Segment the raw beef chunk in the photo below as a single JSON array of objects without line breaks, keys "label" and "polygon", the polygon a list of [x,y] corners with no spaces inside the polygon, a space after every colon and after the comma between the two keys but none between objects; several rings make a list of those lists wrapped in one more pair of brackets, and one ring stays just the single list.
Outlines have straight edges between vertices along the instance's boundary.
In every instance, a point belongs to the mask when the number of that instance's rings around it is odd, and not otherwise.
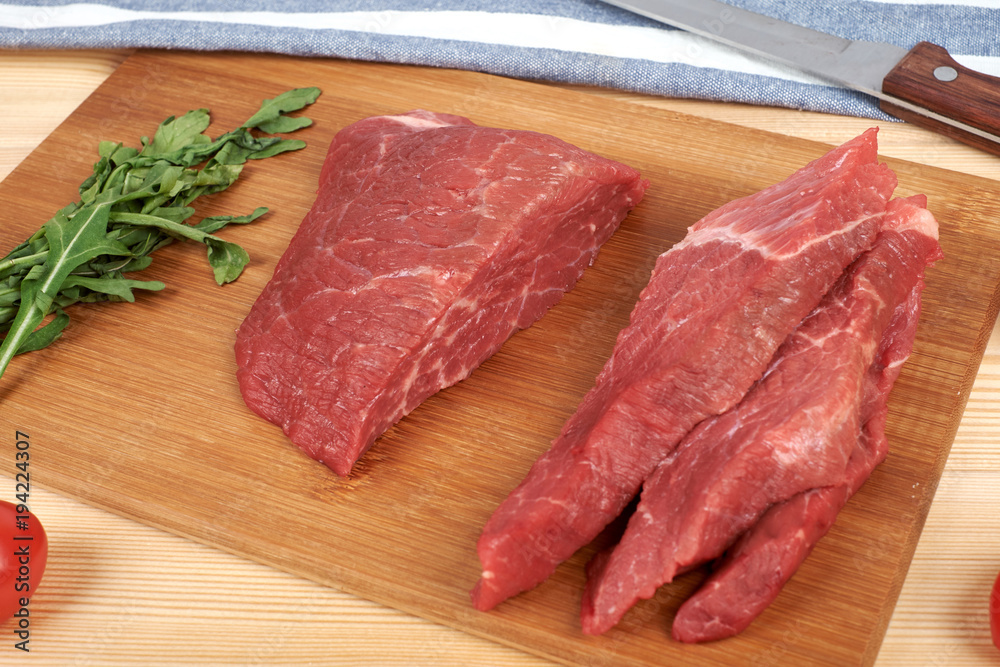
[{"label": "raw beef chunk", "polygon": [[364,119],[340,131],[332,143],[321,173],[318,197],[278,264],[271,279],[237,332],[238,382],[247,406],[282,428],[294,444],[341,475],[347,475],[358,459],[386,429],[432,394],[465,378],[514,332],[533,323],[572,286],[628,212],[639,202],[647,185],[636,170],[542,134],[480,127],[458,116],[418,111]]}]

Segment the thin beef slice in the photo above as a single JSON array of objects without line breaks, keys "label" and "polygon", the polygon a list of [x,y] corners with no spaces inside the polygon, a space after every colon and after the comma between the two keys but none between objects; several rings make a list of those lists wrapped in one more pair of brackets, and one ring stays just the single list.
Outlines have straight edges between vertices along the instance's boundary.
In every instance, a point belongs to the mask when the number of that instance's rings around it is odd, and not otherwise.
[{"label": "thin beef slice", "polygon": [[823,300],[782,345],[764,375],[733,410],[701,422],[644,482],[641,499],[621,540],[602,567],[591,568],[582,614],[584,632],[598,635],[613,626],[637,600],[651,597],[659,586],[671,581],[676,574],[718,557],[771,506],[811,489],[841,483],[864,424],[864,390],[882,338],[896,311],[922,279],[926,265],[940,256],[935,219],[923,206],[925,197],[891,201],[875,246],[854,263]]},{"label": "thin beef slice", "polygon": [[897,179],[888,167],[877,162],[876,130],[872,129],[828,153],[774,186],[724,205],[693,225],[681,242],[658,258],[650,279],[597,380],[550,447],[487,522],[477,546],[483,572],[471,595],[475,606],[483,611],[544,581],[559,564],[592,539],[629,503],[652,470],[700,420],[732,408],[761,375],[780,343],[816,305],[848,265],[873,242]]},{"label": "thin beef slice", "polygon": [[632,207],[639,202],[647,185],[636,170],[540,133],[479,127],[466,118],[415,110],[406,114],[367,118],[341,130],[332,142],[322,169],[317,199],[276,267],[274,274],[237,332],[236,353],[239,387],[249,408],[281,427],[295,445],[344,476],[379,435],[430,395],[465,378],[517,330],[529,326],[571,288]]},{"label": "thin beef slice", "polygon": [[673,621],[672,634],[675,639],[689,643],[719,640],[742,632],[768,607],[822,537],[827,534],[841,509],[887,455],[889,445],[885,433],[888,395],[912,347],[919,315],[922,282],[915,287],[909,299],[898,307],[893,322],[884,336],[877,360],[870,370],[862,409],[866,416],[863,428],[842,480],[836,484],[809,490],[771,507],[727,552],[701,587],[680,607]]}]

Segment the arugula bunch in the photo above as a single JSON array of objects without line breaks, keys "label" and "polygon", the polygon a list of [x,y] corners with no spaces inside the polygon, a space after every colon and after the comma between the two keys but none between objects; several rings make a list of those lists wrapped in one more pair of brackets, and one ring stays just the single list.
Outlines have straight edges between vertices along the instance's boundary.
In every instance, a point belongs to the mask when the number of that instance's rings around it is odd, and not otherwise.
[{"label": "arugula bunch", "polygon": [[[268,211],[263,206],[246,215],[204,217],[194,225],[186,222],[196,211],[189,205],[200,196],[223,191],[237,180],[247,160],[265,158],[306,147],[304,141],[267,135],[292,132],[311,125],[311,119],[285,115],[314,103],[320,93],[318,88],[300,88],[264,101],[259,110],[238,128],[213,139],[204,133],[211,120],[207,109],[192,110],[180,117],[169,117],[159,125],[152,139],[142,137],[140,150],[112,142],[100,142],[92,174],[79,186],[80,200],[61,209],[34,234],[0,261],[0,333],[5,334],[0,347],[0,377],[16,354],[45,348],[59,337],[70,319],[63,309],[76,302],[134,301],[133,289],[162,290],[164,283],[125,277],[150,265],[152,252],[178,239],[203,243],[218,285],[236,280],[250,258],[242,247],[213,234],[228,225],[250,223]],[[45,318],[54,313],[52,320],[40,327]]]}]

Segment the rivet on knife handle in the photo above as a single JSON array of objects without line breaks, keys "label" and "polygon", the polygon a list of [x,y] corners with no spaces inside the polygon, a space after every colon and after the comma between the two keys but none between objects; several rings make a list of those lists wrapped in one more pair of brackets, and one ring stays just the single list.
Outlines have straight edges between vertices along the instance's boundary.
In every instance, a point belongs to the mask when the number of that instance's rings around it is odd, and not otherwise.
[{"label": "rivet on knife handle", "polygon": [[958,121],[994,137],[990,138],[971,131],[964,130],[886,100],[881,101],[880,106],[886,112],[917,125],[930,129],[993,154],[1000,155],[1000,147],[995,138],[1000,135],[1000,79],[965,67],[956,62],[944,48],[928,42],[920,42],[888,73],[883,82],[882,92],[889,96],[914,104],[936,114]]}]

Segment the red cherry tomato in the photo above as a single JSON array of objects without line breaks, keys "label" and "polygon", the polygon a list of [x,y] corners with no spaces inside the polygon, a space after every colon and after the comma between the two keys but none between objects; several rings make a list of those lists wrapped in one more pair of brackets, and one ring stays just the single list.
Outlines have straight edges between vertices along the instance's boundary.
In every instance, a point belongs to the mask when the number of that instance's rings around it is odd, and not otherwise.
[{"label": "red cherry tomato", "polygon": [[21,622],[28,623],[30,608],[28,601],[37,588],[45,568],[48,549],[47,536],[39,520],[23,506],[0,500],[0,623],[17,615]]},{"label": "red cherry tomato", "polygon": [[1000,650],[1000,576],[999,574],[992,588],[989,605],[990,619],[990,626],[993,643]]}]

